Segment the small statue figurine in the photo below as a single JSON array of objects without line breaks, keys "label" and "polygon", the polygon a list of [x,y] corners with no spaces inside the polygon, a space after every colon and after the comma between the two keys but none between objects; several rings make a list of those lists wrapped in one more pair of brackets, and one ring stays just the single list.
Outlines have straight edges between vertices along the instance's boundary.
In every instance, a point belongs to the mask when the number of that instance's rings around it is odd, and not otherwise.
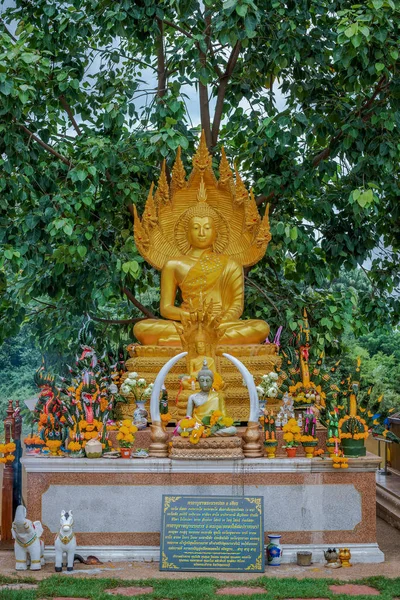
[{"label": "small statue figurine", "polygon": [[67,555],[67,571],[73,571],[74,560],[75,552],[77,544],[75,535],[72,528],[74,523],[72,511],[61,511],[60,525],[60,530],[55,540],[55,572],[62,572],[63,560],[64,553]]},{"label": "small statue figurine", "polygon": [[12,526],[12,536],[15,541],[14,549],[16,564],[16,570],[27,570],[28,566],[33,570],[40,570],[45,563],[44,558],[44,543],[40,538],[43,532],[43,528],[40,521],[33,522],[26,518],[26,509],[23,505],[19,505],[16,510],[15,517]]},{"label": "small statue figurine", "polygon": [[340,568],[342,565],[339,559],[339,557],[338,553],[335,548],[328,548],[328,550],[324,552],[324,556],[327,562],[324,566],[327,568]]},{"label": "small statue figurine", "polygon": [[340,548],[339,551],[339,557],[341,564],[342,567],[352,567],[352,564],[350,563],[351,555],[349,548]]},{"label": "small statue figurine", "polygon": [[[219,392],[212,389],[214,377],[213,373],[208,367],[206,358],[204,359],[203,366],[198,375],[198,382],[200,387],[200,391],[189,396],[187,408],[187,416],[193,418],[200,426],[204,417],[211,416],[213,411],[220,411],[222,416],[226,416],[225,403],[223,395]],[[218,435],[235,435],[236,431],[236,427],[232,426],[218,430]]]}]

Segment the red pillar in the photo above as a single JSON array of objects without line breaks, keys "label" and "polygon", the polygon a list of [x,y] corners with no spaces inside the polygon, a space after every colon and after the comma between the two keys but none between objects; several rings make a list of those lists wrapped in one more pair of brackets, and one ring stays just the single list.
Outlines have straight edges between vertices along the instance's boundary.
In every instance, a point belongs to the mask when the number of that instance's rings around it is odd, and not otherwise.
[{"label": "red pillar", "polygon": [[[13,464],[9,462],[4,464],[3,476],[2,495],[1,533],[1,547],[12,547],[13,543],[11,532],[13,517]],[[14,426],[14,416],[13,401],[9,400],[7,411],[7,415],[4,421],[5,443],[8,443],[12,441]]]}]

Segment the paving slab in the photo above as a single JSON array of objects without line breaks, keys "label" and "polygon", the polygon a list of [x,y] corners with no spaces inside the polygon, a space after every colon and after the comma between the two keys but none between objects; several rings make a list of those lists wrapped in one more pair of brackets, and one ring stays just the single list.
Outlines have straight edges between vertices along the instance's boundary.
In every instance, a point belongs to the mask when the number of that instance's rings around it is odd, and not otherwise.
[{"label": "paving slab", "polygon": [[8,583],[10,584],[6,584],[0,585],[0,591],[7,590],[28,590],[37,589],[37,584],[17,583]]},{"label": "paving slab", "polygon": [[249,596],[257,594],[267,594],[267,589],[260,587],[254,587],[239,586],[235,587],[226,587],[218,589],[216,593],[218,595],[230,595],[234,596],[247,595]]},{"label": "paving slab", "polygon": [[[272,568],[266,566],[264,577],[271,577],[286,578],[295,577],[299,579],[309,578],[322,579],[333,579],[345,582],[357,580],[373,576],[382,576],[390,578],[398,578],[400,571],[400,531],[392,527],[381,519],[377,519],[377,537],[379,545],[385,556],[385,562],[377,564],[354,564],[352,568],[342,568],[333,570],[325,568],[323,563],[317,563],[307,567],[301,567],[294,563]],[[212,572],[196,573],[159,571],[159,562],[106,562],[95,569],[91,565],[75,564],[75,570],[71,573],[64,572],[62,576],[69,577],[84,577],[96,579],[110,577],[121,580],[170,579],[183,579],[201,577],[209,577],[228,582],[243,581],[248,582],[259,578],[261,574],[235,573],[218,573]],[[45,579],[54,574],[54,563],[48,563],[39,571],[26,571],[19,575],[15,570],[14,551],[0,550],[1,575],[24,579],[28,576],[37,581]]]},{"label": "paving slab", "polygon": [[105,590],[107,594],[114,595],[119,595],[128,597],[152,593],[154,588],[149,586],[146,587],[131,586],[127,587],[121,587]]},{"label": "paving slab", "polygon": [[380,591],[375,588],[371,587],[367,585],[351,584],[345,584],[343,585],[330,585],[329,588],[333,593],[337,594],[353,596],[364,595],[380,595]]}]

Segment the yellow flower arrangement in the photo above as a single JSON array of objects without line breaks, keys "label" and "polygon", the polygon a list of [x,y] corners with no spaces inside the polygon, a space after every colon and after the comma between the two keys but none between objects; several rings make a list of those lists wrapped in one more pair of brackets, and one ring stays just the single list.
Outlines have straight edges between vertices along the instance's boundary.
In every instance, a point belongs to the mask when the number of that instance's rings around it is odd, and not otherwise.
[{"label": "yellow flower arrangement", "polygon": [[317,441],[317,438],[310,435],[302,435],[300,438],[300,440],[302,443],[313,442]]},{"label": "yellow flower arrangement", "polygon": [[283,438],[286,443],[286,447],[297,447],[299,442],[300,442],[301,438],[300,428],[297,423],[297,419],[291,418],[283,427],[283,431],[284,433]]},{"label": "yellow flower arrangement", "polygon": [[335,469],[341,468],[345,469],[348,468],[348,461],[346,457],[340,456],[335,456],[332,458],[333,462],[333,468],[337,468]]},{"label": "yellow flower arrangement", "polygon": [[196,422],[195,419],[191,418],[184,418],[179,423],[181,428],[185,430],[185,429],[189,429],[195,426]]},{"label": "yellow flower arrangement", "polygon": [[193,429],[190,435],[190,440],[189,438],[190,443],[195,444],[197,444],[202,436],[204,431],[204,426],[200,426],[199,428],[195,429]]},{"label": "yellow flower arrangement", "polygon": [[16,445],[13,441],[8,443],[0,444],[0,454],[4,455],[0,458],[0,463],[5,464],[8,462],[12,462],[16,459],[13,453],[16,449]]},{"label": "yellow flower arrangement", "polygon": [[190,433],[189,431],[185,430],[183,430],[180,434],[181,437],[189,437]]},{"label": "yellow flower arrangement", "polygon": [[54,450],[59,449],[62,443],[60,440],[47,440],[47,446],[50,450]]},{"label": "yellow flower arrangement", "polygon": [[233,425],[234,421],[234,419],[226,416],[222,420],[223,425],[226,427],[231,427]]},{"label": "yellow flower arrangement", "polygon": [[120,425],[119,430],[117,435],[117,439],[121,448],[129,448],[133,445],[135,438],[133,434],[137,432],[137,427],[128,419],[124,419]]},{"label": "yellow flower arrangement", "polygon": [[38,446],[42,446],[46,443],[37,435],[30,435],[32,436],[28,436],[23,440],[24,442],[27,446],[34,445]]},{"label": "yellow flower arrangement", "polygon": [[169,412],[160,415],[162,423],[166,425],[170,422],[171,418],[172,418],[170,413]]},{"label": "yellow flower arrangement", "polygon": [[78,442],[74,441],[70,441],[68,445],[68,450],[70,450],[72,452],[79,452],[82,448],[82,444]]},{"label": "yellow flower arrangement", "polygon": [[210,420],[210,425],[211,427],[217,423],[220,417],[223,417],[222,411],[216,410],[214,412],[213,410]]}]

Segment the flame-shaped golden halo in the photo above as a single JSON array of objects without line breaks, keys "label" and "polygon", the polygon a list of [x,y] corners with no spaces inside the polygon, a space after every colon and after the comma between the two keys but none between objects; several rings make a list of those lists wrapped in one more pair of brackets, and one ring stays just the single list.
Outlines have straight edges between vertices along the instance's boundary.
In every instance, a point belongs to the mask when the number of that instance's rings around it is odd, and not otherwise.
[{"label": "flame-shaped golden halo", "polygon": [[220,176],[217,181],[212,168],[212,158],[208,151],[203,131],[199,146],[193,158],[193,169],[187,181],[179,147],[173,168],[170,187],[167,181],[164,162],[155,194],[152,184],[141,221],[134,206],[135,221],[134,226],[135,243],[141,255],[156,268],[161,270],[167,261],[188,252],[190,248],[187,238],[187,226],[191,216],[202,214],[213,217],[217,230],[217,237],[213,248],[214,252],[228,255],[244,267],[250,266],[258,262],[264,255],[271,236],[267,209],[263,219],[259,215],[253,193],[247,191],[236,169],[236,183],[223,149],[219,168]]}]

